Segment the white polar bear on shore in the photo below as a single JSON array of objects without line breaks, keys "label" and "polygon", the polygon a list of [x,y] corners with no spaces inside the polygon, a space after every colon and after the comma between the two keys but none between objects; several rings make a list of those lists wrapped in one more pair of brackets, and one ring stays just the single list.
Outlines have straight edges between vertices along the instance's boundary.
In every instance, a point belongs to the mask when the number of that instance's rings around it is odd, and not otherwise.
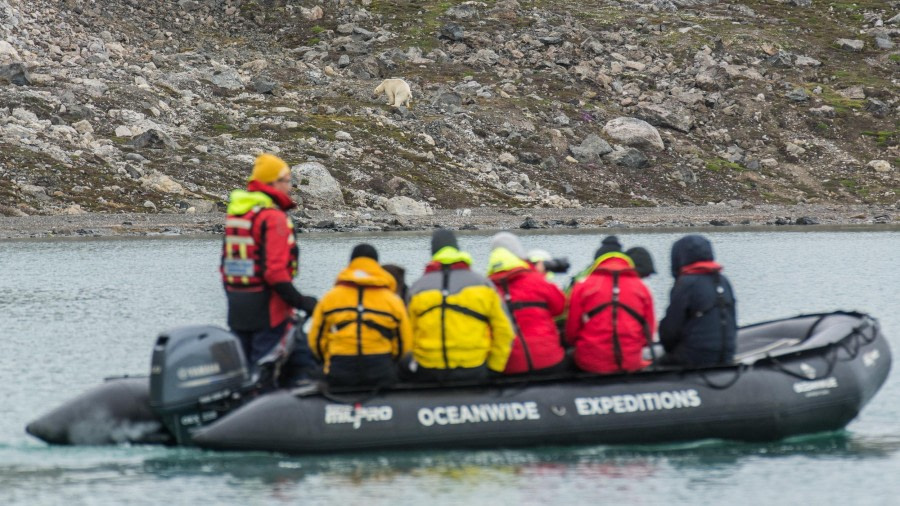
[{"label": "white polar bear on shore", "polygon": [[409,109],[412,96],[410,87],[408,83],[402,79],[384,79],[374,91],[374,95],[385,94],[387,98],[387,104],[396,107],[405,106]]}]

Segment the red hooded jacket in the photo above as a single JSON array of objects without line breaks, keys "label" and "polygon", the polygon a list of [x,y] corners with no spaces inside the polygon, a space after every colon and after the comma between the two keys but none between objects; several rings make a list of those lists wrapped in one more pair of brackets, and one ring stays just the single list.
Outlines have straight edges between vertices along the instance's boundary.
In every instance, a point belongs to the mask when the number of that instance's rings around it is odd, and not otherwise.
[{"label": "red hooded jacket", "polygon": [[[297,205],[288,196],[269,185],[254,180],[249,182],[246,192],[240,190],[233,192],[229,204],[221,272],[229,301],[229,327],[238,330],[257,330],[268,327],[273,328],[285,321],[291,314],[293,308],[277,293],[263,289],[281,283],[290,283],[297,272],[299,258],[294,227],[286,212]],[[244,278],[228,275],[225,268],[228,249],[238,247],[229,244],[229,238],[238,234],[247,236],[253,242],[252,254],[247,255],[254,264],[254,274]],[[232,228],[228,224],[236,219],[241,221],[248,216],[252,216],[252,226],[247,233],[240,230],[246,226]],[[264,194],[270,198],[272,207],[264,207],[258,210],[253,209],[260,199],[253,192]],[[264,314],[259,310],[263,307],[268,308]]]},{"label": "red hooded jacket", "polygon": [[[581,370],[600,373],[639,370],[650,363],[642,359],[642,350],[654,333],[656,324],[652,296],[634,269],[630,259],[620,253],[609,253],[602,256],[589,276],[575,285],[571,293],[566,332],[567,341],[575,346],[575,362]],[[618,308],[612,305],[614,273],[618,275]],[[613,334],[618,336],[619,359],[617,355]]]},{"label": "red hooded jacket", "polygon": [[[517,335],[505,369],[504,374],[524,373],[529,371],[528,357],[530,356],[533,371],[554,366],[563,360],[565,352],[553,317],[561,315],[565,307],[565,297],[562,291],[540,273],[530,268],[515,268],[510,270],[497,272],[489,276],[496,286],[501,296],[506,302],[511,315],[515,321],[514,330],[522,335]],[[528,349],[527,357],[521,340],[524,339]]]}]

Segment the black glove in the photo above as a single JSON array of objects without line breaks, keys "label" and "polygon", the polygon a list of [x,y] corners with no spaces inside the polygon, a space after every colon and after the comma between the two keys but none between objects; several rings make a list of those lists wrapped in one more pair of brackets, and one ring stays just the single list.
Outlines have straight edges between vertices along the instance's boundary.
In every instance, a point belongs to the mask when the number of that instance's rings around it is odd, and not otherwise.
[{"label": "black glove", "polygon": [[312,296],[307,296],[303,295],[305,296],[301,296],[301,301],[299,309],[301,309],[309,315],[313,315],[312,314],[318,302],[316,298]]}]

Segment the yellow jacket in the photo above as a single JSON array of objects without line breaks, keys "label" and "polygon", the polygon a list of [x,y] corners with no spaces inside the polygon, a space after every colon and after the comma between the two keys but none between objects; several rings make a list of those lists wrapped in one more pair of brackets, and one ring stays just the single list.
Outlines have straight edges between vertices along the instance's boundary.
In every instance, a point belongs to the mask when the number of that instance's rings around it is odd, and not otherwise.
[{"label": "yellow jacket", "polygon": [[331,357],[337,355],[346,356],[388,354],[398,358],[411,350],[412,332],[404,303],[395,292],[396,280],[372,258],[360,257],[353,260],[338,276],[334,288],[324,295],[315,308],[308,338],[312,353],[325,362],[325,371],[328,372]]},{"label": "yellow jacket", "polygon": [[417,363],[423,367],[433,369],[472,368],[486,364],[490,370],[503,372],[511,350],[514,334],[504,306],[492,283],[469,269],[472,257],[451,247],[445,247],[435,254],[424,275],[409,290],[409,312],[414,334],[413,354]]}]

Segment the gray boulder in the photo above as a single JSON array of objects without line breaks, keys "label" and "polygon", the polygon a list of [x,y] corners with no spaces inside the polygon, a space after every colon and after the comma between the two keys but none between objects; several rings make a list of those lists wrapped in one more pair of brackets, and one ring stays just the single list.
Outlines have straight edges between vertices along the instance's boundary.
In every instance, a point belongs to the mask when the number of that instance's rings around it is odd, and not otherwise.
[{"label": "gray boulder", "polygon": [[641,103],[638,107],[637,117],[646,121],[652,125],[670,128],[682,132],[687,133],[694,127],[694,118],[690,113],[683,108],[667,106],[649,103]]},{"label": "gray boulder", "polygon": [[297,188],[304,201],[327,206],[337,206],[344,205],[343,193],[339,183],[320,162],[307,162],[291,167],[299,184]]},{"label": "gray boulder", "polygon": [[224,67],[224,66],[212,70],[203,76],[207,81],[220,88],[231,91],[235,91],[243,89],[244,85],[240,78],[238,71],[230,67]]},{"label": "gray boulder", "polygon": [[354,59],[355,60],[346,67],[350,74],[360,79],[374,79],[383,77],[383,72],[381,67],[375,58],[370,56],[370,57]]},{"label": "gray boulder", "polygon": [[603,128],[603,132],[620,143],[628,146],[647,147],[661,150],[665,148],[664,144],[659,133],[655,127],[644,121],[636,118],[624,117],[620,117],[609,121]]},{"label": "gray boulder", "polygon": [[250,83],[252,87],[257,93],[264,94],[272,94],[278,86],[278,82],[268,77],[263,75],[259,75],[254,78]]},{"label": "gray boulder", "polygon": [[584,139],[580,145],[576,146],[570,146],[569,149],[572,154],[579,162],[586,163],[596,162],[600,160],[600,157],[612,151],[612,147],[604,140],[595,134],[590,134]]},{"label": "gray boulder", "polygon": [[126,144],[139,149],[149,148],[152,149],[160,149],[164,148],[173,149],[179,149],[178,145],[173,139],[163,132],[156,129],[149,129],[133,138]]},{"label": "gray boulder", "polygon": [[440,31],[439,38],[447,39],[453,41],[462,41],[465,36],[464,29],[459,24],[450,23],[443,26]]},{"label": "gray boulder", "polygon": [[409,197],[403,196],[398,196],[390,198],[386,203],[385,206],[386,211],[393,214],[403,216],[424,216],[433,215],[433,211],[429,205],[425,203],[419,202]]},{"label": "gray boulder", "polygon": [[19,86],[24,86],[31,85],[32,83],[31,77],[24,63],[18,62],[2,65],[0,65],[0,83],[7,82]]},{"label": "gray boulder", "polygon": [[841,49],[853,51],[861,51],[864,47],[864,41],[856,39],[836,39],[835,44]]},{"label": "gray boulder", "polygon": [[630,147],[616,149],[606,156],[609,161],[617,165],[636,169],[647,168],[650,164],[647,156],[637,149]]},{"label": "gray boulder", "polygon": [[805,89],[798,87],[787,93],[785,97],[792,101],[797,102],[805,102],[809,100],[809,96]]}]

